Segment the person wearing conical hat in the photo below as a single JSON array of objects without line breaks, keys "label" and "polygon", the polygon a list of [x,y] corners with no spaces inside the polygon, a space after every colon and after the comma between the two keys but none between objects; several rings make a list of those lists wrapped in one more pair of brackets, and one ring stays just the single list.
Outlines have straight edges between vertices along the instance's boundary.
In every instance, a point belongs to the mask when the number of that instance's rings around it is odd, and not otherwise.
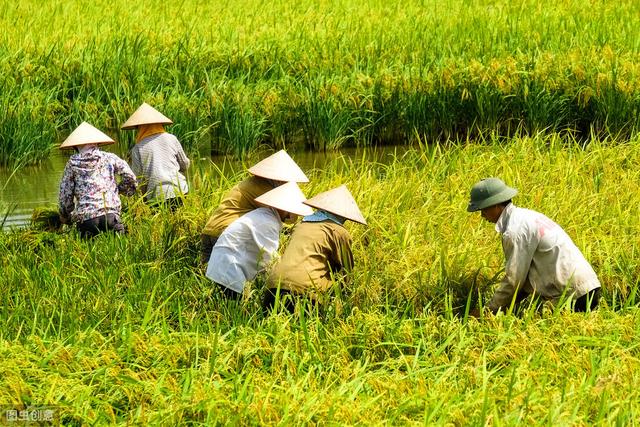
[{"label": "person wearing conical hat", "polygon": [[206,276],[219,286],[225,296],[236,299],[242,295],[246,282],[253,280],[259,272],[266,266],[277,251],[279,244],[279,237],[283,222],[290,218],[312,214],[312,209],[302,203],[306,198],[295,182],[288,182],[256,198],[255,202],[261,206],[243,215],[234,221],[225,229],[217,240],[210,257],[207,267]]},{"label": "person wearing conical hat", "polygon": [[[121,203],[118,194],[133,195],[137,187],[136,177],[126,162],[114,154],[101,151],[97,146],[115,143],[115,141],[88,123],[83,121],[61,145],[60,149],[76,149],[76,153],[71,156],[65,167],[59,190],[59,212],[62,223],[74,222],[83,237],[91,237],[103,231],[110,230],[120,233],[124,233],[124,227],[120,220]],[[116,182],[116,177],[120,177],[120,183]]]},{"label": "person wearing conical hat", "polygon": [[352,239],[344,224],[348,220],[366,225],[366,222],[347,186],[343,185],[334,189],[319,194],[303,203],[317,209],[315,213],[306,217],[295,226],[283,255],[271,270],[267,279],[267,290],[263,303],[266,309],[271,309],[278,297],[291,313],[294,308],[296,299],[304,297],[317,301],[320,296],[330,291],[333,285],[333,278],[336,273],[348,272],[353,266]]},{"label": "person wearing conical hat", "polygon": [[256,199],[265,193],[287,182],[305,183],[309,181],[307,177],[295,162],[284,150],[280,150],[261,161],[247,170],[252,175],[245,179],[232,188],[225,196],[218,207],[208,220],[201,234],[201,261],[203,265],[208,262],[212,249],[221,233],[235,220],[245,214],[260,207]]},{"label": "person wearing conical hat", "polygon": [[[510,200],[517,194],[517,190],[507,186],[500,178],[488,178],[478,182],[472,187],[467,212],[480,211],[482,218],[494,224],[497,232],[501,234],[503,250],[505,258],[505,274],[487,307],[492,312],[505,311],[519,304],[528,296],[533,295],[542,299],[557,302],[563,297],[572,298],[574,311],[585,311],[597,308],[600,291],[600,283],[592,267],[564,230],[556,223],[544,215],[535,211],[516,207]],[[479,315],[479,308],[471,312],[475,316]]]},{"label": "person wearing conical hat", "polygon": [[173,123],[167,117],[146,103],[143,103],[122,126],[122,129],[137,129],[136,144],[131,151],[132,169],[141,180],[141,186],[147,202],[154,206],[166,203],[172,211],[182,205],[184,195],[188,193],[189,189],[185,174],[191,163],[177,138],[172,134],[165,131],[164,125]]}]

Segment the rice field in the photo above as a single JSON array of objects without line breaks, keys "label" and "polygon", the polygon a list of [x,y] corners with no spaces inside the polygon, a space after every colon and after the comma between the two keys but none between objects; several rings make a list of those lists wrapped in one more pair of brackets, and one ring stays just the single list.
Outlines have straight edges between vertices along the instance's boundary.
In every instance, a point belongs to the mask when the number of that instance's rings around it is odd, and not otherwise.
[{"label": "rice field", "polygon": [[[318,311],[265,315],[260,308],[261,280],[241,303],[223,301],[198,267],[199,231],[222,196],[245,173],[239,169],[217,175],[194,170],[189,178],[193,188],[183,208],[173,215],[163,211],[152,213],[139,198],[127,199],[123,218],[130,232],[125,236],[103,235],[87,243],[72,230],[55,233],[35,228],[0,234],[0,287],[3,297],[0,308],[0,402],[14,407],[51,406],[64,425],[184,425],[246,424],[255,425],[522,425],[633,425],[640,415],[639,372],[638,227],[640,141],[593,140],[587,145],[556,135],[508,139],[487,135],[479,142],[429,146],[421,139],[418,147],[398,154],[386,164],[375,162],[366,151],[358,158],[337,157],[322,168],[307,171],[311,181],[302,188],[309,196],[347,182],[370,226],[347,225],[354,238],[355,271],[349,293]],[[498,176],[521,191],[514,203],[544,212],[563,227],[593,265],[603,285],[603,303],[597,312],[579,315],[551,307],[477,320],[465,316],[468,308],[489,297],[503,267],[500,240],[492,225],[465,211],[470,186],[483,177]]]},{"label": "rice field", "polygon": [[[210,153],[229,153],[252,165],[260,148],[301,148],[321,151],[353,146],[405,145],[387,163],[367,149],[357,158],[339,156],[307,172],[312,181],[302,187],[308,197],[346,182],[370,225],[346,224],[354,238],[356,266],[349,291],[320,310],[265,315],[259,305],[264,286],[259,278],[241,303],[224,301],[199,268],[199,231],[226,191],[245,175],[244,169],[210,164],[190,170],[191,193],[178,213],[151,212],[140,197],[124,199],[127,236],[103,235],[90,242],[52,220],[45,205],[34,214],[34,227],[0,234],[0,424],[7,423],[8,409],[50,408],[61,425],[635,425],[640,417],[639,282],[640,130],[640,3],[635,1],[439,0],[406,1],[356,0],[185,2],[103,0],[47,1],[2,2],[0,12],[0,162],[7,177],[47,158],[69,132],[85,119],[115,138],[124,154],[133,143],[133,132],[120,132],[119,126],[145,100],[175,121],[171,129],[193,158],[209,158]],[[561,225],[592,264],[604,288],[599,311],[578,315],[549,305],[515,314],[469,318],[467,312],[489,298],[502,270],[502,247],[492,225],[465,211],[469,189],[477,180],[496,175],[521,191],[514,203],[543,212]],[[0,224],[8,209],[0,205]]]},{"label": "rice field", "polygon": [[142,3],[120,0],[26,1],[6,2],[0,10],[0,147],[0,164],[16,167],[40,161],[81,121],[87,120],[126,145],[132,145],[133,132],[119,132],[119,125],[145,100],[175,120],[172,129],[190,153],[222,152],[244,155],[262,144],[275,148],[300,146],[320,150],[339,147],[461,140],[491,133],[501,136],[534,135],[540,132],[563,132],[582,140],[593,136],[626,140],[637,134],[640,91],[640,3],[635,1],[433,0],[388,2],[379,0],[316,0],[311,2],[238,0],[223,3],[187,1],[177,3],[153,0]]}]

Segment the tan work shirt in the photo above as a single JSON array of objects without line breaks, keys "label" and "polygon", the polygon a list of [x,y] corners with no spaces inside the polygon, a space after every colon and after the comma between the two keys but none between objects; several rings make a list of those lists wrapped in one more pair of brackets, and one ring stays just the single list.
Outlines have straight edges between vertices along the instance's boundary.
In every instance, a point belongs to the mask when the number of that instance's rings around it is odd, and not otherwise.
[{"label": "tan work shirt", "polygon": [[268,288],[279,288],[298,293],[308,293],[313,299],[318,295],[314,294],[327,291],[332,286],[331,275],[343,269],[350,269],[353,264],[353,257],[351,249],[352,240],[350,234],[344,227],[329,220],[319,222],[302,222],[295,227],[285,250],[281,258],[270,272],[267,284]]},{"label": "tan work shirt", "polygon": [[214,237],[219,237],[222,233],[230,224],[243,215],[253,210],[262,207],[254,201],[258,197],[274,188],[273,184],[269,180],[255,176],[251,176],[242,181],[232,188],[222,201],[219,206],[208,220],[202,233]]}]

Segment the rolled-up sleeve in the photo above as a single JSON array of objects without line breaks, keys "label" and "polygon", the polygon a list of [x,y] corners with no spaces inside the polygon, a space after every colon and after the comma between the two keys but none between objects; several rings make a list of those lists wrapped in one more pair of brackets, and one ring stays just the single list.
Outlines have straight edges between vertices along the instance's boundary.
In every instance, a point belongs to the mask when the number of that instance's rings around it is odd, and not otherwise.
[{"label": "rolled-up sleeve", "polygon": [[137,186],[137,181],[135,175],[129,166],[125,161],[114,155],[112,159],[114,166],[114,171],[116,175],[120,176],[121,180],[118,186],[118,191],[121,193],[129,196],[134,194],[136,190]]},{"label": "rolled-up sleeve", "polygon": [[75,183],[71,167],[67,164],[64,170],[62,179],[60,184],[59,195],[59,213],[62,218],[69,219],[74,208],[74,197]]},{"label": "rolled-up sleeve", "polygon": [[511,303],[515,294],[525,286],[528,274],[535,251],[537,247],[537,242],[535,238],[524,234],[512,235],[506,233],[503,237],[503,248],[505,259],[505,274],[488,305],[489,309],[495,312],[502,308],[508,307]]}]

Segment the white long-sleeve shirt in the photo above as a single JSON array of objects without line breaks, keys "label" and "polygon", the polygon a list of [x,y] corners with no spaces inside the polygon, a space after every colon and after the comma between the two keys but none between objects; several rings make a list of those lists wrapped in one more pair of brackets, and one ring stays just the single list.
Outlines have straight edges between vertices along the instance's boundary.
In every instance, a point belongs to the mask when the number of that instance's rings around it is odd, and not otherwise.
[{"label": "white long-sleeve shirt", "polygon": [[266,266],[277,251],[279,244],[279,236],[282,226],[282,222],[276,210],[271,208],[262,207],[249,212],[234,221],[222,232],[213,249],[207,266],[206,277],[217,283],[242,294],[246,282],[254,279],[258,272]]},{"label": "white long-sleeve shirt", "polygon": [[517,289],[540,295],[545,300],[557,301],[563,294],[576,299],[599,287],[600,283],[593,269],[563,229],[557,224],[543,214],[509,204],[502,213],[495,226],[496,231],[502,235],[502,241],[505,258],[505,275],[488,306],[493,311],[509,306]]},{"label": "white long-sleeve shirt", "polygon": [[174,135],[165,132],[148,136],[134,146],[131,152],[131,168],[136,175],[144,178],[144,189],[147,199],[164,200],[188,193],[189,188],[184,174],[189,167],[190,163],[179,141]]}]

